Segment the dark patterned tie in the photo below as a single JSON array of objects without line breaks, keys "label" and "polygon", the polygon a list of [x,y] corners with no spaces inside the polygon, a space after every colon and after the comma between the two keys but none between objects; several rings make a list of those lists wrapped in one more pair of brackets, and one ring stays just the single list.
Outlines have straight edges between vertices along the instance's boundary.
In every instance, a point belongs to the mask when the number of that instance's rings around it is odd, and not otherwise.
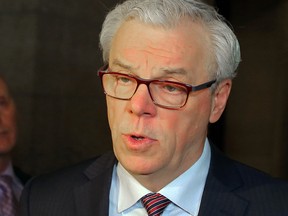
[{"label": "dark patterned tie", "polygon": [[15,216],[16,214],[16,202],[14,198],[12,189],[11,187],[12,183],[12,179],[10,176],[4,175],[2,176],[0,176],[0,189],[2,193],[2,196],[0,202],[0,215],[3,216]]},{"label": "dark patterned tie", "polygon": [[171,201],[164,196],[158,193],[149,193],[141,198],[141,200],[148,214],[148,216],[159,216],[162,214],[164,210]]}]

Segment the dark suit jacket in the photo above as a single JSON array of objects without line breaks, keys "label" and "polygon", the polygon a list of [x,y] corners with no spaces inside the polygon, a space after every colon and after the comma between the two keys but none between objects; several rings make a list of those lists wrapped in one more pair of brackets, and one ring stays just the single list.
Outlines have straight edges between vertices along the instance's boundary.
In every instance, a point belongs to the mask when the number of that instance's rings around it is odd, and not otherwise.
[{"label": "dark suit jacket", "polygon": [[[108,216],[109,202],[109,194],[113,165],[117,162],[112,152],[97,158],[52,174],[45,175],[35,178],[26,185],[21,201],[21,216]],[[263,173],[247,166],[229,159],[223,155],[214,148],[212,148],[211,166],[210,167],[202,199],[199,216],[288,216],[288,188],[287,183],[274,179]]]}]

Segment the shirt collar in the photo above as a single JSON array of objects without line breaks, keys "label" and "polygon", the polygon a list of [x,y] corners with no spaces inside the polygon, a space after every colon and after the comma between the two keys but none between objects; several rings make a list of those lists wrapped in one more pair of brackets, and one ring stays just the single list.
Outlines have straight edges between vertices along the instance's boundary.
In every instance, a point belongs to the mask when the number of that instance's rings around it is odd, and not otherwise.
[{"label": "shirt collar", "polygon": [[16,178],[12,165],[11,161],[6,168],[1,174],[0,172],[0,175],[5,175],[9,176],[13,179],[13,183]]},{"label": "shirt collar", "polygon": [[[117,173],[119,181],[119,191],[118,208],[118,212],[121,212],[129,208],[135,204],[141,197],[151,192],[139,183],[132,175],[127,172],[123,166],[119,163],[118,164],[117,169]],[[125,197],[125,199],[121,199],[120,197]]]},{"label": "shirt collar", "polygon": [[[166,186],[158,192],[170,199],[174,204],[193,215],[198,212],[209,168],[211,156],[211,151],[208,139],[206,139],[203,151],[199,159],[185,172]],[[132,175],[128,173],[122,165],[119,162],[117,168],[117,173],[119,181],[119,197],[125,197],[125,199],[118,199],[118,212],[121,212],[129,208],[138,202],[141,197],[151,192],[139,183]]]}]

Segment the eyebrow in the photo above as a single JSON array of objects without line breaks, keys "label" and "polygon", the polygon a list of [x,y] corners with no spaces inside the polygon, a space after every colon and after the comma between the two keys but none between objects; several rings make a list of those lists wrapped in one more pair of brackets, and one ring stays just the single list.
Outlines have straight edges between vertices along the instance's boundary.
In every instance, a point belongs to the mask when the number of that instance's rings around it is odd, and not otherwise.
[{"label": "eyebrow", "polygon": [[[159,71],[165,75],[174,75],[183,76],[188,74],[187,70],[186,70],[183,68],[177,68],[165,67],[161,67]],[[118,66],[128,71],[135,71],[137,68],[130,65],[126,64],[122,62],[118,59],[114,59],[112,63],[112,65]]]},{"label": "eyebrow", "polygon": [[159,69],[161,70],[159,71],[163,71],[165,74],[170,75],[179,75],[184,76],[182,75],[187,75],[188,71],[183,68],[176,68],[164,67]]},{"label": "eyebrow", "polygon": [[113,59],[112,65],[121,67],[122,68],[129,71],[134,70],[135,70],[135,67],[133,67],[130,65],[124,63],[117,59],[115,59],[114,61]]}]

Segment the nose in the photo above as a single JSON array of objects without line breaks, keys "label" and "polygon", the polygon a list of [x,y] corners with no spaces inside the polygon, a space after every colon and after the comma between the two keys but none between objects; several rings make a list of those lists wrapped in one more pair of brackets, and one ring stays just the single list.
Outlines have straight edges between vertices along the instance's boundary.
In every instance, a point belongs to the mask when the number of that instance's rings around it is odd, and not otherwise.
[{"label": "nose", "polygon": [[138,88],[133,96],[130,100],[129,105],[129,110],[130,112],[139,116],[143,115],[148,116],[154,116],[156,112],[156,106],[153,102],[150,95],[148,90],[148,86],[144,85],[145,84],[140,84]]}]

